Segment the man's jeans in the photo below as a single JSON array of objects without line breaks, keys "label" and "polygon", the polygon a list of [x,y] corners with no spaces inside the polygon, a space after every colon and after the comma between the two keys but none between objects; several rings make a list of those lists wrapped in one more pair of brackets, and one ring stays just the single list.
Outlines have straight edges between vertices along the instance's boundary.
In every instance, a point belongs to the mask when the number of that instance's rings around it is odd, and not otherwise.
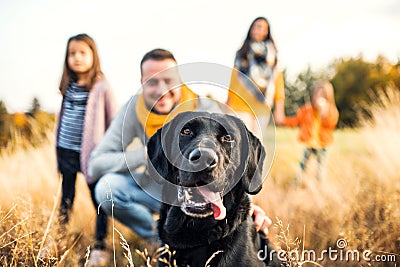
[{"label": "man's jeans", "polygon": [[[132,177],[130,173],[111,173],[103,176],[96,185],[95,192],[95,196],[98,203],[100,203],[101,207],[109,216],[113,215],[116,219],[130,228],[141,237],[147,240],[153,240],[157,236],[156,229],[156,224],[153,218],[153,213],[158,213],[161,205],[161,202],[160,202],[149,195],[140,187]],[[143,176],[143,173],[133,173],[134,176]],[[112,202],[114,203],[114,207],[112,207]]]}]

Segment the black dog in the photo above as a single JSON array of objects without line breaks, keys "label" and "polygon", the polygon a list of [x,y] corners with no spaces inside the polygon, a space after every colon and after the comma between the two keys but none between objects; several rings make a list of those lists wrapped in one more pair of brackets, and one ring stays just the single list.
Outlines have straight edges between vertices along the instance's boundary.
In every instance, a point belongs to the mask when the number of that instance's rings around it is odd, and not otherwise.
[{"label": "black dog", "polygon": [[161,208],[158,226],[159,235],[162,242],[169,245],[171,251],[177,251],[173,258],[179,266],[204,267],[207,263],[211,266],[267,266],[264,262],[257,257],[259,250],[264,249],[267,239],[262,240],[256,231],[253,221],[249,213],[250,202],[248,194],[256,194],[261,190],[262,182],[262,167],[265,156],[265,151],[259,140],[250,132],[246,128],[242,121],[235,117],[228,115],[203,112],[185,112],[178,115],[169,123],[160,129],[150,139],[147,145],[149,161],[149,172],[152,177],[158,177],[159,182],[164,182],[163,191],[163,204]]}]

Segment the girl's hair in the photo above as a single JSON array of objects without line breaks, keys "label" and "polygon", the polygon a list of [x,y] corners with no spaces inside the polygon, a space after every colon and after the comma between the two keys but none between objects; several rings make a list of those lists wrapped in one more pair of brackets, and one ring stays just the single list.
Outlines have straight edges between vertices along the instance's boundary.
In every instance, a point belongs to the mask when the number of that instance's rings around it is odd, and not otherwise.
[{"label": "girl's hair", "polygon": [[94,84],[99,80],[103,78],[103,74],[101,70],[100,61],[96,45],[93,39],[89,35],[85,34],[79,34],[69,38],[67,45],[64,64],[62,76],[61,81],[59,87],[62,95],[64,95],[71,81],[76,81],[77,77],[76,73],[71,70],[68,64],[68,51],[69,45],[71,41],[82,41],[86,43],[90,48],[93,54],[93,63],[92,67],[89,71],[89,75],[87,75],[87,79],[85,82],[86,91],[90,91]]},{"label": "girl's hair", "polygon": [[251,35],[251,31],[256,21],[260,20],[264,20],[267,24],[268,29],[268,33],[266,37],[263,41],[270,41],[275,49],[276,51],[276,48],[271,32],[270,24],[266,18],[264,17],[258,17],[254,19],[250,26],[246,37],[241,48],[238,51],[239,58],[243,59],[247,59],[247,55],[250,49],[250,44],[252,40]]},{"label": "girl's hair", "polygon": [[334,106],[336,106],[335,102],[334,91],[333,85],[328,81],[317,81],[314,85],[312,91],[312,99],[316,94],[316,93],[320,91],[320,89],[323,93],[324,98],[328,101],[328,103]]}]

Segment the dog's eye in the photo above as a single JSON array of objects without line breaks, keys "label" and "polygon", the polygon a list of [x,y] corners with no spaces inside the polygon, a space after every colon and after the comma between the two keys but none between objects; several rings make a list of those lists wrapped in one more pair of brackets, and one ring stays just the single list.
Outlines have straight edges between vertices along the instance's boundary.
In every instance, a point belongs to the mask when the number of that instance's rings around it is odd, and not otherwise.
[{"label": "dog's eye", "polygon": [[231,135],[227,134],[228,135],[225,135],[222,137],[222,141],[227,142],[233,142],[234,141]]},{"label": "dog's eye", "polygon": [[182,135],[191,135],[192,133],[192,131],[188,128],[183,128],[181,132]]}]

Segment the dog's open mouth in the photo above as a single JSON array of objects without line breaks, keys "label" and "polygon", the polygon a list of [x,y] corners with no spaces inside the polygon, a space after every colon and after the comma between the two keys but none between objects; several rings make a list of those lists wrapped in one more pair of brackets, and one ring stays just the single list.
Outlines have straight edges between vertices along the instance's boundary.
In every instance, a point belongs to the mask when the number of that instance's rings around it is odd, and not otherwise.
[{"label": "dog's open mouth", "polygon": [[214,215],[214,219],[219,220],[223,220],[226,216],[226,209],[223,203],[222,196],[222,192],[216,192],[212,191],[206,187],[193,187],[189,188],[180,186],[178,189],[178,199],[181,204],[181,209],[186,215],[198,218],[204,218],[209,216]]}]

